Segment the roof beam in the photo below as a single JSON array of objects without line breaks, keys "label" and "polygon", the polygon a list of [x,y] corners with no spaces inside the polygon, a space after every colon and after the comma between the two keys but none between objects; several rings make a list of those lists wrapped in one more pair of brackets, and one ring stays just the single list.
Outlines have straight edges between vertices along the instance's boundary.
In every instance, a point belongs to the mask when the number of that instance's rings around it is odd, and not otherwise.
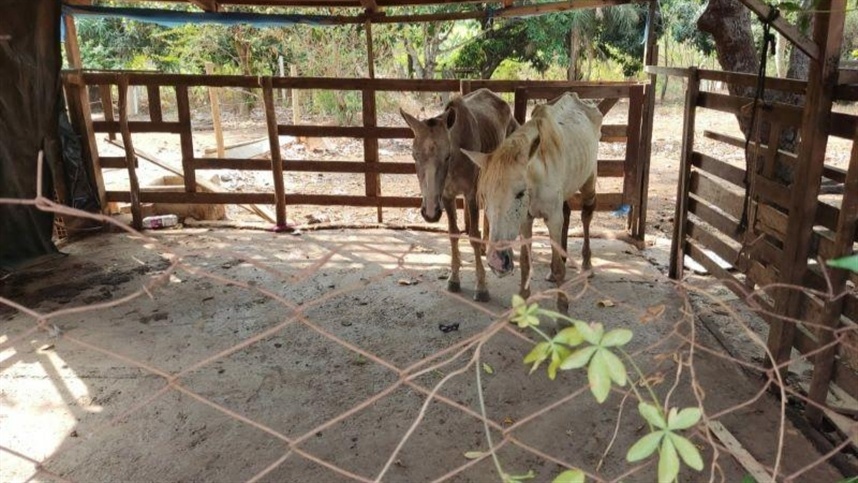
[{"label": "roof beam", "polygon": [[207,12],[219,12],[219,6],[217,0],[190,0],[191,3],[203,10]]},{"label": "roof beam", "polygon": [[[806,37],[798,28],[791,24],[785,19],[779,15],[771,23],[772,27],[812,59],[819,60],[820,51],[819,46],[811,40]],[[772,8],[760,0],[738,0],[754,13],[764,22],[771,14]]]}]

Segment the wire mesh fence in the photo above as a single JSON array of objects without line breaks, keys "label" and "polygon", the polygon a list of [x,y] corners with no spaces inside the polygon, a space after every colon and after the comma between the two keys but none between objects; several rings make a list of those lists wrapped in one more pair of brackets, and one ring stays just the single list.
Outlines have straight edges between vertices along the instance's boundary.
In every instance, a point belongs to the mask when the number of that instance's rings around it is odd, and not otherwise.
[{"label": "wire mesh fence", "polygon": [[[833,481],[844,477],[836,468],[854,461],[849,438],[858,435],[855,420],[849,420],[846,437],[821,453],[798,432],[788,416],[807,400],[795,375],[772,368],[756,319],[754,300],[779,286],[750,291],[744,300],[726,298],[718,281],[692,277],[678,283],[669,281],[650,260],[619,240],[598,240],[594,246],[596,277],[578,273],[558,288],[569,295],[571,318],[634,332],[628,351],[629,385],[613,385],[605,403],[596,403],[586,369],[562,371],[550,381],[543,366],[530,374],[522,360],[542,338],[509,322],[517,315],[508,305],[518,280],[491,278],[492,303],[472,302],[471,294],[446,291],[448,241],[444,235],[390,230],[307,231],[302,237],[238,231],[176,230],[141,234],[110,218],[78,211],[41,197],[30,200],[0,199],[0,203],[32,206],[65,218],[85,216],[125,232],[79,242],[80,253],[61,262],[63,272],[16,279],[0,300],[6,328],[0,335],[0,376],[4,381],[0,454],[3,479],[34,481],[497,481],[550,481],[566,469],[579,468],[589,481],[654,481],[659,473],[659,454],[630,464],[625,455],[648,432],[646,420],[635,410],[648,387],[666,416],[671,408],[701,408],[702,420],[684,433],[703,456],[703,470],[682,469],[681,481],[739,481],[750,476],[756,480]],[[52,426],[51,410],[33,407],[27,364],[37,361],[49,369],[47,378],[74,418]],[[557,289],[537,279],[531,300],[551,309]],[[536,278],[544,273],[549,242],[536,236]],[[62,295],[55,285],[38,283],[41,277],[79,284],[77,293]],[[831,344],[849,344],[848,331],[839,330]],[[550,332],[550,319],[543,318],[539,327]],[[843,294],[815,293],[825,299]]]}]

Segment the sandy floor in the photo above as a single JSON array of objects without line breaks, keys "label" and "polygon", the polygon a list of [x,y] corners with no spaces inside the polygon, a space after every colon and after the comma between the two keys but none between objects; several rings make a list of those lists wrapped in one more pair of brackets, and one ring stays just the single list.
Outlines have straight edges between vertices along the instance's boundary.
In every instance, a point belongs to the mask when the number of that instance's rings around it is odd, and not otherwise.
[{"label": "sandy floor", "polygon": [[[647,428],[624,390],[616,390],[602,406],[588,392],[585,373],[564,371],[552,382],[541,369],[530,375],[522,360],[533,344],[534,334],[523,333],[503,319],[518,279],[489,277],[491,303],[472,303],[474,272],[470,263],[463,268],[461,296],[447,293],[448,240],[441,234],[380,230],[306,232],[301,237],[260,232],[187,229],[151,232],[152,239],[124,234],[97,235],[64,248],[69,255],[53,267],[37,267],[0,282],[0,295],[41,313],[54,313],[35,331],[36,318],[0,305],[0,482],[71,480],[89,482],[205,481],[330,482],[380,479],[412,483],[442,478],[465,482],[499,481],[490,456],[465,454],[489,450],[474,376],[480,371],[485,409],[501,465],[508,474],[534,473],[536,481],[549,481],[568,464],[610,480],[654,481],[655,464],[630,465],[623,456]],[[594,240],[595,278],[568,283],[573,317],[635,331],[628,348],[661,397],[671,391],[671,405],[698,405],[691,382],[706,390],[701,405],[727,427],[759,462],[789,475],[820,457],[789,421],[781,422],[779,404],[767,394],[758,397],[759,380],[744,373],[700,323],[688,322],[687,309],[698,310],[663,274],[668,246],[662,239],[642,253],[619,240]],[[704,430],[688,431],[707,463],[703,474],[683,469],[681,481],[707,481],[711,473],[738,482],[747,472],[721,447],[713,470],[713,447]],[[535,290],[548,290],[546,244],[538,240]],[[840,476],[824,462],[801,476],[798,481],[836,481]],[[785,429],[784,450],[777,452],[778,428]],[[704,293],[723,298],[725,291],[714,286]],[[581,240],[573,239],[569,250],[578,255]],[[462,247],[466,260],[473,260],[469,247]]]}]

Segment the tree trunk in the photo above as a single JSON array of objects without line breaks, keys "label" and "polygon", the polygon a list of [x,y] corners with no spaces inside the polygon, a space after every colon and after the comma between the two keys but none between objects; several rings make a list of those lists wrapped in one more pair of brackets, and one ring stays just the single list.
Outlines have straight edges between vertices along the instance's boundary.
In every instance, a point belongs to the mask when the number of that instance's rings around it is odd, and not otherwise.
[{"label": "tree trunk", "polygon": [[578,66],[580,53],[579,50],[579,37],[577,28],[573,26],[570,30],[569,39],[570,43],[569,64],[567,71],[567,80],[574,81],[579,79],[579,74]]}]

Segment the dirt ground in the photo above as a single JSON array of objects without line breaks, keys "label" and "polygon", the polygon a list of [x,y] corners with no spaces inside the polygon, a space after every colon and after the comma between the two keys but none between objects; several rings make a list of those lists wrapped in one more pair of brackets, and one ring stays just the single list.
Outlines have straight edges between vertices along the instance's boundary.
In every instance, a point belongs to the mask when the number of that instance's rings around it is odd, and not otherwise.
[{"label": "dirt ground", "polygon": [[[449,242],[441,233],[376,230],[306,232],[299,236],[254,231],[185,229],[133,234],[101,234],[67,245],[65,259],[0,280],[0,296],[46,315],[45,330],[34,330],[36,319],[11,307],[0,308],[0,481],[155,482],[234,482],[239,481],[302,482],[373,481],[390,461],[382,481],[415,482],[441,479],[464,482],[500,481],[491,459],[484,452],[469,460],[465,453],[488,451],[475,377],[479,370],[485,408],[501,466],[510,474],[534,473],[534,481],[548,482],[568,464],[610,480],[655,481],[655,464],[629,465],[623,455],[647,428],[624,391],[616,391],[600,406],[589,393],[584,372],[563,372],[551,382],[542,368],[530,375],[522,360],[536,339],[504,320],[518,277],[488,277],[492,300],[484,305],[472,302],[474,275],[470,250],[465,247],[461,296],[446,291]],[[686,315],[700,309],[663,275],[670,243],[661,238],[641,253],[620,240],[594,239],[594,279],[575,278],[568,286],[573,317],[635,331],[628,349],[661,397],[670,392],[671,406],[701,405],[731,431],[754,458],[770,468],[778,462],[780,475],[795,473],[821,456],[788,419],[782,422],[780,403],[760,390],[760,377],[745,373],[704,326]],[[740,481],[747,472],[719,445],[714,467],[712,441],[700,428],[689,433],[707,461],[703,474],[683,469],[681,481]],[[535,292],[547,290],[548,247],[543,239],[536,242]],[[825,462],[796,478],[802,482],[837,481],[841,476]],[[705,281],[698,291],[731,302],[720,287]],[[778,429],[784,427],[783,457],[777,459]],[[574,239],[570,250],[580,253],[580,240]],[[694,394],[692,382],[705,392]]]},{"label": "dirt ground", "polygon": [[[608,480],[655,481],[655,465],[629,466],[623,455],[646,429],[629,398],[618,390],[601,406],[588,394],[585,374],[564,372],[550,382],[542,369],[530,375],[522,360],[536,339],[503,321],[518,279],[489,277],[492,302],[473,304],[473,257],[465,243],[461,296],[447,293],[449,241],[443,234],[411,231],[369,230],[306,231],[300,236],[254,231],[186,228],[136,234],[102,234],[64,246],[65,259],[0,280],[0,296],[42,313],[57,311],[37,332],[34,317],[0,305],[0,482],[69,480],[87,482],[373,481],[390,462],[382,481],[500,481],[490,457],[466,458],[465,453],[487,451],[474,370],[480,368],[486,411],[501,465],[508,474],[535,473],[535,481],[549,481],[569,464]],[[665,275],[674,213],[682,120],[681,106],[659,104],[656,111],[650,180],[648,246],[642,252],[613,237],[624,229],[624,220],[606,212],[595,215],[594,279],[569,282],[573,317],[635,331],[630,350],[661,396],[670,392],[673,405],[698,405],[692,382],[705,390],[701,403],[768,469],[779,463],[779,475],[791,474],[820,459],[820,454],[782,413],[775,397],[760,393],[761,374],[739,364],[761,365],[763,353],[747,333],[765,337],[765,326],[718,284],[702,277],[681,292]],[[692,439],[705,455],[704,473],[682,470],[681,481],[740,481],[747,471],[704,430],[696,429]],[[363,147],[357,140],[290,139],[282,147],[285,159],[361,160]],[[289,192],[364,195],[364,175],[289,173],[285,183]],[[292,222],[366,223],[376,221],[375,209],[289,206]],[[230,191],[272,190],[271,173],[220,170],[196,173]],[[180,166],[177,135],[134,134],[135,146]],[[226,144],[262,137],[266,132],[258,112],[250,121],[227,123]],[[700,109],[697,128],[738,135],[734,118]],[[390,175],[383,178],[383,194],[419,196],[415,177]],[[381,161],[411,162],[409,140],[381,141]],[[195,114],[194,146],[198,154],[215,143],[205,112]],[[729,162],[742,163],[742,153],[698,137],[698,148]],[[535,290],[547,290],[548,246],[538,241]],[[825,462],[798,476],[797,481],[837,481],[841,476]],[[415,209],[385,209],[386,223],[424,223]],[[141,160],[139,174],[143,185],[166,173]],[[834,143],[828,162],[839,165],[848,159],[849,145]],[[125,170],[104,170],[109,189],[127,183]],[[230,206],[227,217],[234,222],[261,222],[254,216]],[[627,106],[620,102],[605,123],[624,123]],[[623,158],[621,145],[604,145],[602,158]],[[602,192],[618,188],[617,180],[601,179]],[[400,125],[397,115],[382,115],[382,125]],[[115,148],[99,140],[102,155],[116,155]],[[785,438],[782,452],[777,450],[780,427]],[[429,393],[438,392],[418,419]],[[689,311],[708,320],[688,322]],[[573,239],[571,253],[580,252],[580,239]],[[713,465],[713,441],[718,449],[717,465]]]}]

